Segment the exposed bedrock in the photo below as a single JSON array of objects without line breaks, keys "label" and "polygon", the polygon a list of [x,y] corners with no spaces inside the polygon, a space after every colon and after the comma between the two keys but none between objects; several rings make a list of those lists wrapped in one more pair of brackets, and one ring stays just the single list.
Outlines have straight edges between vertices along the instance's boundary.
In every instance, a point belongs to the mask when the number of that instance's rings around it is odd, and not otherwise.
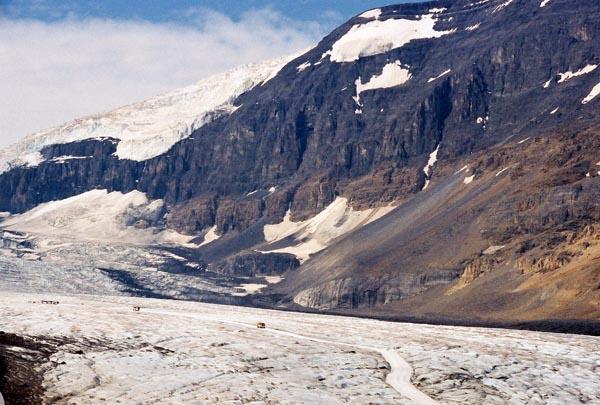
[{"label": "exposed bedrock", "polygon": [[[541,1],[499,1],[442,0],[382,7],[379,17],[355,17],[335,30],[312,49],[289,63],[274,77],[237,97],[235,104],[193,131],[184,125],[181,140],[162,154],[141,162],[116,157],[119,136],[46,146],[39,155],[13,160],[0,175],[0,212],[21,213],[45,202],[64,199],[94,189],[144,192],[150,200],[163,199],[162,209],[128,213],[127,224],[142,227],[161,225],[193,236],[209,235],[213,241],[193,251],[198,262],[211,263],[212,271],[225,275],[285,274],[284,280],[264,291],[315,308],[380,306],[436,291],[437,310],[469,295],[487,298],[485,286],[493,285],[494,302],[480,306],[491,313],[499,304],[519,301],[524,313],[537,305],[534,297],[550,296],[548,291],[572,288],[561,298],[565,308],[579,296],[584,286],[596,285],[598,257],[593,237],[580,237],[600,223],[600,96],[592,97],[600,79],[600,11],[597,0],[552,0],[540,8]],[[398,19],[402,28],[427,18],[435,21],[433,37],[415,39],[395,48],[384,41],[368,41],[369,52],[342,62],[331,57],[334,45],[356,27]],[[291,222],[305,221],[320,213],[341,196],[354,211],[394,204],[397,208],[378,220],[341,232],[350,208],[323,232],[336,236],[315,241],[308,226],[293,234],[296,224],[282,223],[282,237],[265,240],[265,225],[280,224],[288,211]],[[588,292],[575,313],[590,317],[600,312],[597,292]],[[308,251],[299,267],[295,258],[283,255],[260,255],[256,251],[298,248]],[[375,86],[390,67],[403,71],[406,80]],[[445,296],[442,284],[460,288]],[[529,277],[535,281],[517,290]]]},{"label": "exposed bedrock", "polygon": [[258,253],[243,253],[229,258],[229,259],[209,265],[207,271],[213,272],[221,275],[243,277],[270,276],[277,276],[283,274],[288,271],[296,269],[301,264],[295,256],[288,254],[272,253],[268,254]]},{"label": "exposed bedrock", "polygon": [[34,167],[18,167],[4,173],[0,174],[0,211],[8,211],[14,213],[23,212],[45,202],[59,200],[78,195],[94,189],[105,189],[110,192],[115,191],[127,192],[137,189],[138,181],[143,169],[143,163],[127,160],[120,160],[112,154],[115,149],[115,141],[110,139],[103,139],[53,145],[43,148],[41,154],[46,160]]},{"label": "exposed bedrock", "polygon": [[[421,189],[425,181],[422,169],[428,155],[441,143],[439,159],[457,158],[501,142],[517,132],[523,137],[544,128],[558,128],[571,117],[570,127],[584,126],[590,114],[579,110],[581,96],[570,83],[558,85],[557,73],[597,62],[599,19],[592,1],[578,2],[578,13],[568,13],[566,2],[553,1],[554,12],[540,17],[539,4],[521,4],[490,15],[492,4],[465,10],[462,1],[444,3],[453,19],[439,18],[436,30],[457,30],[453,34],[434,39],[418,40],[381,54],[361,58],[355,63],[337,63],[326,59],[317,65],[323,54],[353,26],[365,20],[356,18],[336,29],[309,52],[290,63],[272,80],[242,95],[236,102],[239,107],[233,114],[216,118],[173,147],[166,153],[144,162],[127,161],[112,155],[116,140],[90,140],[71,145],[54,145],[41,152],[49,160],[36,167],[16,169],[0,175],[0,209],[19,213],[42,202],[59,199],[96,188],[107,188],[111,191],[139,190],[166,201],[178,219],[172,223],[179,229],[193,234],[216,224],[221,232],[244,229],[261,217],[273,222],[292,206],[292,218],[303,219],[320,211],[339,195],[348,196],[355,205],[373,205],[407,197]],[[409,67],[411,78],[401,86],[361,92],[361,114],[357,114],[355,81],[380,75],[384,66],[397,60]],[[400,5],[382,9],[381,19],[413,13],[426,14],[430,4]],[[559,117],[544,113],[557,99],[563,100]],[[51,158],[69,155],[87,158],[56,162]],[[278,187],[271,196],[283,193],[269,203],[263,201],[272,187]],[[300,72],[295,67],[307,61],[313,65]],[[464,30],[480,22],[478,30]],[[551,85],[547,90],[541,86],[550,79]],[[448,75],[430,81],[449,69]],[[263,192],[246,196],[254,190]],[[238,210],[232,204],[245,206]],[[562,7],[566,12],[556,13]]]},{"label": "exposed bedrock", "polygon": [[301,291],[293,297],[294,302],[304,307],[319,309],[346,308],[354,308],[386,304],[417,294],[435,285],[446,284],[459,276],[454,270],[430,275],[410,273],[392,277],[372,278],[363,279],[357,278],[349,278],[333,280],[316,287],[312,287]]}]

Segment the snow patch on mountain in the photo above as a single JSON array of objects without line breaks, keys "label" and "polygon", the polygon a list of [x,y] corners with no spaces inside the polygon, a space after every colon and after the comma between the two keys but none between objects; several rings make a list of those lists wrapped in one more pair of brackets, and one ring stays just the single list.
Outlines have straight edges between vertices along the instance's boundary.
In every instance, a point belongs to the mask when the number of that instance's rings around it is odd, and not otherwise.
[{"label": "snow patch on mountain", "polygon": [[[575,72],[569,71],[562,73],[558,73],[557,76],[559,77],[557,81],[560,84],[568,81],[572,79],[595,71],[598,65],[593,65],[589,64],[584,67],[580,69]],[[553,77],[547,81],[543,84],[543,88],[549,88],[555,78]]]},{"label": "snow patch on mountain", "polygon": [[298,243],[293,246],[272,250],[262,250],[261,253],[288,253],[293,254],[302,262],[308,259],[310,255],[326,248],[335,239],[382,217],[395,208],[391,206],[375,208],[360,211],[356,211],[348,205],[348,198],[339,197],[324,210],[314,217],[305,221],[291,222],[291,214],[289,210],[280,224],[265,225],[263,232],[266,241],[271,244],[292,236]]},{"label": "snow patch on mountain", "polygon": [[126,194],[118,192],[109,192],[105,190],[93,190],[83,194],[58,201],[54,201],[42,204],[27,212],[7,218],[2,223],[2,227],[10,230],[45,236],[58,237],[62,240],[78,240],[99,241],[111,243],[125,243],[137,245],[145,245],[157,243],[176,244],[187,244],[193,237],[180,234],[174,231],[150,226],[150,223],[160,220],[164,212],[164,202],[160,200],[150,201],[143,192],[133,191]]},{"label": "snow patch on mountain", "polygon": [[268,80],[282,68],[292,57],[284,57],[257,64],[248,64],[202,80],[192,85],[137,103],[122,107],[107,113],[82,118],[66,124],[30,135],[14,145],[0,151],[0,173],[19,166],[35,166],[43,161],[40,151],[46,146],[99,138],[115,138],[119,141],[115,155],[122,159],[143,161],[167,152],[177,142],[187,137],[196,129],[211,121],[218,115],[232,113],[237,108],[232,104],[239,95]]},{"label": "snow patch on mountain", "polygon": [[489,247],[485,250],[482,253],[485,255],[491,255],[505,248],[505,245],[495,245]]},{"label": "snow patch on mountain", "polygon": [[[9,150],[8,148],[0,151],[0,174],[13,168],[18,167],[35,167],[44,161],[43,155],[38,151],[27,152],[18,156],[14,153],[12,148]],[[6,155],[7,159],[4,158]]]},{"label": "snow patch on mountain", "polygon": [[378,8],[376,9],[369,10],[359,15],[360,18],[371,19],[378,19],[381,14],[381,9]]},{"label": "snow patch on mountain", "polygon": [[433,77],[428,79],[427,82],[430,83],[450,73],[451,71],[451,69],[447,69],[447,70],[438,75],[439,76]]},{"label": "snow patch on mountain", "polygon": [[600,83],[598,83],[591,91],[582,101],[582,104],[587,104],[599,95],[600,95]]},{"label": "snow patch on mountain", "polygon": [[307,61],[301,64],[296,67],[297,72],[301,72],[303,71],[312,65],[311,63]]},{"label": "snow patch on mountain", "polygon": [[468,169],[468,165],[463,166],[461,169],[460,169],[454,173],[456,175],[461,173],[462,172],[466,171]]},{"label": "snow patch on mountain", "polygon": [[501,174],[510,169],[510,167],[505,167],[507,168],[504,168],[497,172],[495,176],[496,177],[500,176]]},{"label": "snow patch on mountain", "polygon": [[437,157],[439,150],[440,146],[438,143],[438,145],[434,151],[429,155],[429,158],[427,163],[423,170],[424,174],[425,172],[426,179],[425,183],[422,189],[423,192],[428,186],[430,182],[431,177],[432,169],[434,165],[437,161]]},{"label": "snow patch on mountain", "polygon": [[437,156],[439,151],[440,145],[438,145],[434,151],[429,155],[429,158],[427,164],[423,170],[426,176],[430,176],[433,166],[437,161]]},{"label": "snow patch on mountain", "polygon": [[219,239],[221,235],[218,235],[216,231],[217,231],[217,226],[215,225],[208,231],[204,237],[204,241],[198,246],[203,246],[208,244]]},{"label": "snow patch on mountain", "polygon": [[76,156],[64,155],[66,156],[61,156],[53,158],[49,160],[50,162],[59,163],[65,163],[72,160],[79,160],[93,158],[93,156]]},{"label": "snow patch on mountain", "polygon": [[509,6],[514,0],[509,0],[495,7],[492,13],[496,13]]},{"label": "snow patch on mountain", "polygon": [[476,2],[467,4],[466,7],[466,8],[470,8],[479,6],[487,3],[491,1],[492,0],[483,0]]},{"label": "snow patch on mountain", "polygon": [[399,19],[388,19],[384,21],[376,20],[363,24],[354,25],[346,34],[333,44],[332,48],[322,55],[322,60],[329,56],[331,62],[351,62],[363,57],[384,53],[401,47],[413,40],[431,38],[437,38],[454,33],[455,29],[447,31],[436,31],[434,28],[438,20],[433,14],[426,14],[417,20]]},{"label": "snow patch on mountain", "polygon": [[583,68],[575,72],[568,71],[564,73],[559,73],[558,76],[560,76],[558,83],[562,83],[567,81],[573,78],[587,74],[592,72],[599,66],[597,65],[588,65]]},{"label": "snow patch on mountain", "polygon": [[401,85],[407,82],[411,77],[409,70],[402,67],[399,61],[394,62],[396,63],[389,63],[384,66],[380,75],[374,75],[367,83],[363,84],[360,77],[355,81],[356,89],[356,96],[352,97],[359,106],[363,106],[360,102],[360,95],[363,91],[393,87]]}]

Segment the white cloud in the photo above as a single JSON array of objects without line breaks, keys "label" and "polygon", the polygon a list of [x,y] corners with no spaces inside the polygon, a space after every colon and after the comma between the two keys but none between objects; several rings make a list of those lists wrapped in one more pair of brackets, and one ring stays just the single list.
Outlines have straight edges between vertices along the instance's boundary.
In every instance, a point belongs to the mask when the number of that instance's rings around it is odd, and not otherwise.
[{"label": "white cloud", "polygon": [[293,53],[315,44],[323,33],[319,25],[293,21],[270,9],[246,12],[238,21],[209,10],[189,10],[196,24],[186,26],[135,21],[84,19],[71,18],[53,22],[0,19],[0,95],[0,148],[28,134],[82,116],[107,110],[163,92],[193,83],[202,78],[238,65]]}]

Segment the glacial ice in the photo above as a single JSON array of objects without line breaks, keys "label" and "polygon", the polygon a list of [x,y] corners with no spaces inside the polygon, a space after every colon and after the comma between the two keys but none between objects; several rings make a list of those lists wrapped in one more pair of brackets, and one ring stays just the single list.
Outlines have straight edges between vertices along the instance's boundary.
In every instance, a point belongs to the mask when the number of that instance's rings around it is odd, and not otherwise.
[{"label": "glacial ice", "polygon": [[[55,366],[45,369],[44,382],[48,399],[69,398],[70,402],[81,404],[112,403],[155,403],[167,400],[176,403],[423,403],[425,393],[436,402],[450,404],[553,403],[600,402],[598,337],[497,329],[385,322],[374,320],[155,299],[89,296],[53,296],[61,305],[43,305],[36,303],[49,296],[3,292],[0,296],[0,330],[51,339],[68,339],[71,344],[60,346],[50,359]],[[256,322],[265,322],[266,329],[256,329]],[[141,312],[132,312],[132,306],[141,306]]]},{"label": "glacial ice", "polygon": [[209,122],[219,115],[232,113],[236,108],[232,103],[238,96],[256,86],[267,81],[283,67],[293,56],[288,56],[256,64],[244,65],[220,74],[209,77],[189,86],[105,113],[78,119],[60,126],[41,131],[26,137],[22,140],[0,151],[0,173],[16,166],[35,166],[43,161],[40,151],[47,145],[75,142],[90,139],[111,138],[120,140],[115,155],[122,159],[143,161],[167,152],[174,144],[190,135],[193,131]]}]

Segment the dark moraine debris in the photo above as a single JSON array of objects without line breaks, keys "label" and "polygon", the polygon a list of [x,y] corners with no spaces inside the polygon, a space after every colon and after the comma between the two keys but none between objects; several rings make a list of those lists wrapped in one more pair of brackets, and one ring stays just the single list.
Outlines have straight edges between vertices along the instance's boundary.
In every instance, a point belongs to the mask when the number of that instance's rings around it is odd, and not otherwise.
[{"label": "dark moraine debris", "polygon": [[43,369],[47,366],[49,358],[54,352],[53,345],[34,338],[21,336],[0,331],[0,391],[4,398],[6,405],[31,405],[43,403]]}]

